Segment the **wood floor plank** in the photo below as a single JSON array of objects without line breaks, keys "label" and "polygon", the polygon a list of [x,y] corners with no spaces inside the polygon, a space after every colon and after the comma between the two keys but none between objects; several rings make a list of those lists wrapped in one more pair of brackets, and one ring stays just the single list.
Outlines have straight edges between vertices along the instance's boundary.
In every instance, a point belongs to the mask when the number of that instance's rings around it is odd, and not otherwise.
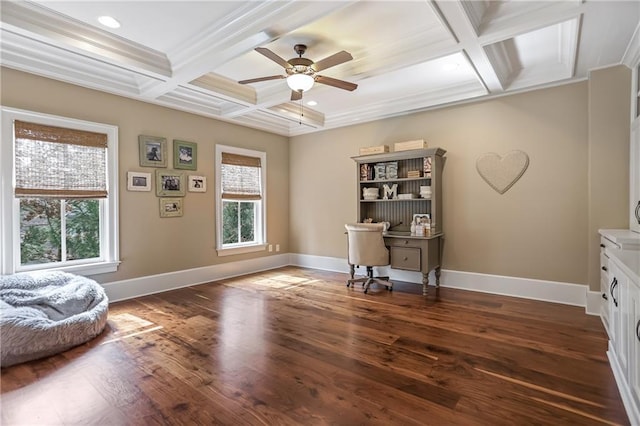
[{"label": "wood floor plank", "polygon": [[434,289],[424,298],[419,285],[397,282],[393,292],[373,287],[366,296],[359,287],[346,289],[346,274],[295,267],[287,267],[111,304],[106,332],[91,342],[55,356],[2,370],[0,406],[2,424],[115,424],[138,425],[195,424],[306,425],[345,424],[401,425],[629,424],[606,357],[607,338],[599,318],[587,316],[582,308],[444,288]]}]

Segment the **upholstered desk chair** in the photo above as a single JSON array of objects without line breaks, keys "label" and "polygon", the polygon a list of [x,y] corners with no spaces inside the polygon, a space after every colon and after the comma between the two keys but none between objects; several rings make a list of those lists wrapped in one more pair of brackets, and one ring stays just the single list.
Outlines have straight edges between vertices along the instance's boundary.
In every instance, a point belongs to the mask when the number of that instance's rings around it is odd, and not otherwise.
[{"label": "upholstered desk chair", "polygon": [[[365,295],[371,284],[375,282],[383,285],[391,292],[393,284],[389,281],[389,277],[373,277],[373,266],[385,266],[390,264],[389,255],[389,251],[384,244],[383,233],[384,224],[379,223],[369,224],[359,223],[354,224],[345,224],[348,236],[348,262],[350,266],[350,274],[351,278],[347,281],[347,288],[357,282],[362,282]],[[367,270],[367,276],[360,278],[354,278],[355,272],[355,266],[366,266]]]}]

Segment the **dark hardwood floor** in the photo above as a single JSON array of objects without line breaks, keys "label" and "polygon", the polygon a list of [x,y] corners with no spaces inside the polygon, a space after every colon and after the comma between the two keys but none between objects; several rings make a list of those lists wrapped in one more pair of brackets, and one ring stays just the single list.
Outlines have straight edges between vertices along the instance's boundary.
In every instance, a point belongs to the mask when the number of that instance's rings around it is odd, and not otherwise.
[{"label": "dark hardwood floor", "polygon": [[606,357],[607,339],[599,318],[585,315],[583,308],[442,288],[423,298],[419,285],[397,283],[392,293],[374,286],[366,296],[360,286],[347,290],[344,274],[289,267],[112,304],[106,331],[94,341],[57,356],[1,370],[1,423],[5,425],[31,424],[132,425],[177,424],[236,424],[437,425],[576,425],[629,424]]}]

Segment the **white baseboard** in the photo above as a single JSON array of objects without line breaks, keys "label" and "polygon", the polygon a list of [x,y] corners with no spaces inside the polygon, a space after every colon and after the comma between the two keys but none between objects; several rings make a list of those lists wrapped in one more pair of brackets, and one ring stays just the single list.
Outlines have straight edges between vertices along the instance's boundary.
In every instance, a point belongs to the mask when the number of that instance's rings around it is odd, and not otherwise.
[{"label": "white baseboard", "polygon": [[186,270],[154,275],[102,284],[111,302],[119,301],[142,296],[223,279],[277,268],[289,265],[289,254],[281,254],[280,255],[268,256],[242,261],[231,262]]},{"label": "white baseboard", "polygon": [[[587,289],[586,285],[505,276],[447,270],[442,269],[440,286],[496,294],[584,307],[587,306]],[[348,273],[349,269],[346,259],[298,254],[290,254],[290,265]],[[380,274],[388,275],[393,280],[422,283],[422,274],[418,272],[404,271],[386,267],[377,269]],[[429,276],[430,285],[436,281],[433,272]],[[599,314],[599,309],[593,313]]]},{"label": "white baseboard", "polygon": [[602,298],[602,293],[598,291],[587,291],[587,298],[586,313],[590,315],[594,315],[601,316],[602,302],[604,301]]},{"label": "white baseboard", "polygon": [[[103,284],[110,301],[114,302],[175,289],[290,265],[338,272],[349,273],[349,268],[346,259],[340,258],[298,254],[281,254],[242,261],[232,262],[187,270],[142,277]],[[552,302],[570,305],[587,307],[587,313],[599,315],[599,305],[595,302],[600,293],[587,292],[585,285],[522,278],[447,270],[442,270],[440,286]],[[418,272],[406,271],[383,267],[377,269],[379,274],[388,275],[393,280],[422,284],[422,274]],[[430,286],[436,282],[433,271],[429,277]]]}]

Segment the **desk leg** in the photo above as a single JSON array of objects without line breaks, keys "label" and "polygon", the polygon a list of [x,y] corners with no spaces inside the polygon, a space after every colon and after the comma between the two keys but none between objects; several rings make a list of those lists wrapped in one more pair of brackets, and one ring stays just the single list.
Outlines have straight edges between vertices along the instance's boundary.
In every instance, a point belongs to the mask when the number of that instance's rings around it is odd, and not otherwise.
[{"label": "desk leg", "polygon": [[440,285],[440,279],[441,271],[441,267],[437,266],[439,267],[435,268],[435,272],[436,284],[435,282],[436,287],[439,287]]},{"label": "desk leg", "polygon": [[428,288],[429,280],[428,271],[427,273],[423,273],[423,277],[422,281],[423,287],[423,296],[427,296],[428,292]]}]

